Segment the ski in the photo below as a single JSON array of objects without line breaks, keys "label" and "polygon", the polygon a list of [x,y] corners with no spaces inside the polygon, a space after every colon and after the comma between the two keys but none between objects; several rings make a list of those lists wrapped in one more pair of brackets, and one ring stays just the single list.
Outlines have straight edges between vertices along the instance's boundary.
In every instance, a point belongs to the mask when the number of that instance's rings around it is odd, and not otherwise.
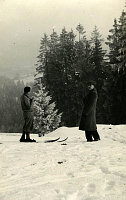
[{"label": "ski", "polygon": [[48,143],[57,141],[61,138],[59,136],[58,138],[50,140],[46,140],[45,143]]},{"label": "ski", "polygon": [[61,141],[59,136],[58,138],[49,140],[47,140],[43,143],[49,143],[58,141],[56,142],[63,142],[67,140],[68,138],[67,136],[64,140],[63,138]]},{"label": "ski", "polygon": [[57,142],[63,142],[67,140],[68,138],[67,136],[66,138],[62,140],[58,140]]}]

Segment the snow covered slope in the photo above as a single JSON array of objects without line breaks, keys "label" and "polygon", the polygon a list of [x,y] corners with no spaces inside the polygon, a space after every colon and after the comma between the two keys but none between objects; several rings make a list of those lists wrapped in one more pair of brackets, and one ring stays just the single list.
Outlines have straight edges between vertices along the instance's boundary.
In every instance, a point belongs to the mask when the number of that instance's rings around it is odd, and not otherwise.
[{"label": "snow covered slope", "polygon": [[[0,134],[0,152],[1,156],[0,163],[0,199],[3,200],[125,200],[126,198],[126,125],[120,125],[116,126],[108,125],[98,125],[98,130],[101,137],[101,141],[89,143],[86,142],[83,131],[79,131],[77,127],[73,128],[62,127],[51,133],[41,138],[36,135],[31,134],[31,138],[37,139],[38,143],[20,143],[19,140],[21,134],[13,134],[6,133]],[[62,143],[57,142],[53,143],[44,143],[45,140],[59,137],[63,138],[69,136],[68,140]]]}]

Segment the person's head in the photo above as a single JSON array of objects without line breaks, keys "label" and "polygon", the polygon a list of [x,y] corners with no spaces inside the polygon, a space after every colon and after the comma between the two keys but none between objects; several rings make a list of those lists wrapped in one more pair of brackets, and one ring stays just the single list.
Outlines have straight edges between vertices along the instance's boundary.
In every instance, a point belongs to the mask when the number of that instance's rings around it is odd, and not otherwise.
[{"label": "person's head", "polygon": [[89,90],[93,90],[95,87],[95,82],[93,81],[89,81],[87,84],[88,91]]},{"label": "person's head", "polygon": [[28,86],[27,85],[24,89],[24,93],[26,93],[30,92],[31,88]]}]

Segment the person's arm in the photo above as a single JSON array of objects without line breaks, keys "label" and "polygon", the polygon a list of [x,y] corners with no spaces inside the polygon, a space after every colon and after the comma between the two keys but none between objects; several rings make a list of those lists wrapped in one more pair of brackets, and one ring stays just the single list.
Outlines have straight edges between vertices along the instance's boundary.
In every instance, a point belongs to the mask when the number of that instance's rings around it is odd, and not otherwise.
[{"label": "person's arm", "polygon": [[31,106],[30,99],[31,98],[28,98],[25,94],[24,97],[24,102],[28,110],[29,110]]},{"label": "person's arm", "polygon": [[30,99],[30,104],[32,108],[34,101],[34,97],[33,97],[31,98]]}]

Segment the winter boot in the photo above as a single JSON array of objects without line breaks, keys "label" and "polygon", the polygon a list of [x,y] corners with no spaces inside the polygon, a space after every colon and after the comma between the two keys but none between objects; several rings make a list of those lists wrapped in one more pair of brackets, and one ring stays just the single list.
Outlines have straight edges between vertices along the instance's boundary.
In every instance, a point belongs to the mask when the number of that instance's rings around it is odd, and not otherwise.
[{"label": "winter boot", "polygon": [[26,135],[26,141],[24,142],[36,142],[36,140],[32,139],[30,139],[30,133],[27,132]]},{"label": "winter boot", "polygon": [[100,137],[97,131],[94,131],[92,132],[93,134],[94,141],[96,141],[100,140]]},{"label": "winter boot", "polygon": [[32,139],[26,139],[25,142],[36,142],[36,140]]}]

